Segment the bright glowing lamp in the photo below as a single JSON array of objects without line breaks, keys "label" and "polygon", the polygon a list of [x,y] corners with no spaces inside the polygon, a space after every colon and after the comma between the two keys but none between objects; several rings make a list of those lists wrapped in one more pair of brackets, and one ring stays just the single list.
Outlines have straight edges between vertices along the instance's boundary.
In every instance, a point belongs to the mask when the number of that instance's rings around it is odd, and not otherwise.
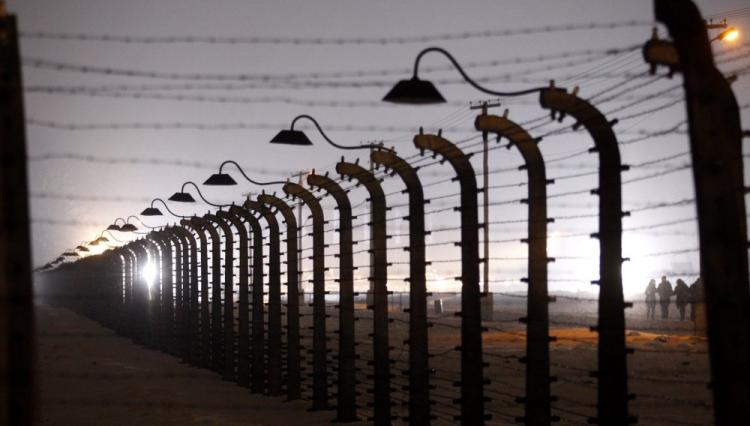
[{"label": "bright glowing lamp", "polygon": [[153,285],[156,278],[156,274],[157,272],[154,263],[149,260],[144,266],[142,272],[142,276],[148,288],[151,289]]},{"label": "bright glowing lamp", "polygon": [[737,31],[737,29],[733,27],[729,27],[718,35],[717,38],[722,41],[732,42],[738,39],[740,34],[738,29]]}]

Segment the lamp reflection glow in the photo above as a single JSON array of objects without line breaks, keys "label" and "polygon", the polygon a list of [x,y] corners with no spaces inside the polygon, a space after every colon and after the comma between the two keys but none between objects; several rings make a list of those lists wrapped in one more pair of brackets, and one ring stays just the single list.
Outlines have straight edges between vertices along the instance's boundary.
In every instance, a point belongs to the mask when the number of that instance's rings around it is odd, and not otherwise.
[{"label": "lamp reflection glow", "polygon": [[142,272],[142,276],[149,290],[151,289],[155,281],[157,272],[154,263],[149,259],[144,266]]}]

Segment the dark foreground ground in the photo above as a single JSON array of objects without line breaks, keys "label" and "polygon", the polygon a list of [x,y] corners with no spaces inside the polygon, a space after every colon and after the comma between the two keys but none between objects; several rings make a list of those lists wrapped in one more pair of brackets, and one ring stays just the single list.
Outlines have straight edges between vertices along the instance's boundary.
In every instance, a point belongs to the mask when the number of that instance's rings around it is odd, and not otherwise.
[{"label": "dark foreground ground", "polygon": [[307,413],[305,403],[286,403],[280,398],[272,398],[254,395],[232,383],[222,381],[217,374],[180,363],[178,359],[139,346],[92,321],[64,309],[37,304],[36,315],[38,334],[39,420],[41,425],[129,425],[310,425],[327,424],[333,413]]}]

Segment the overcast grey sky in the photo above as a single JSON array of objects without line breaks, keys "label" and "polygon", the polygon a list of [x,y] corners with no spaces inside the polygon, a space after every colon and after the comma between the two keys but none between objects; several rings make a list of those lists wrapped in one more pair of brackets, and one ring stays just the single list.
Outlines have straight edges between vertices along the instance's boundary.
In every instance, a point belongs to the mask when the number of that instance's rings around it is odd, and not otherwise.
[{"label": "overcast grey sky", "polygon": [[[385,139],[405,157],[413,154],[412,136],[422,124],[429,132],[443,127],[446,138],[456,141],[470,137],[474,114],[462,102],[485,99],[450,70],[420,73],[425,78],[453,80],[438,87],[452,104],[426,107],[395,106],[378,103],[393,82],[409,76],[416,53],[434,44],[448,48],[463,64],[593,50],[595,54],[466,69],[471,75],[490,79],[486,84],[499,90],[521,88],[555,79],[562,86],[580,85],[582,98],[609,88],[607,95],[623,92],[619,98],[597,105],[612,118],[631,116],[616,127],[620,141],[636,138],[639,132],[666,129],[686,119],[682,102],[648,114],[681,95],[679,76],[638,87],[651,80],[631,77],[647,70],[638,49],[605,56],[601,49],[623,49],[644,43],[651,34],[652,2],[643,0],[503,1],[264,1],[130,0],[28,0],[7,2],[26,37],[21,39],[27,97],[28,143],[34,259],[37,266],[96,234],[115,218],[139,213],[152,197],[169,197],[186,179],[201,183],[222,160],[235,159],[260,179],[281,178],[298,169],[332,170],[341,153],[311,132],[316,147],[299,148],[270,145],[266,142],[296,115],[307,112],[332,129],[328,135],[342,144]],[[134,43],[30,38],[36,32],[132,36],[196,36],[318,38],[405,37],[480,31],[513,30],[558,25],[633,21],[647,24],[597,29],[403,43],[366,44]],[[696,247],[695,222],[685,221],[675,225],[625,232],[624,249],[634,260],[625,267],[627,290],[639,290],[647,277],[672,271],[693,279],[698,267],[696,252],[666,257],[638,255]],[[594,218],[560,220],[551,227],[550,256],[576,253],[588,258],[551,265],[552,287],[579,289],[596,274],[596,245],[586,238],[568,236],[596,231]],[[635,169],[624,176],[625,180],[668,170],[666,175],[625,185],[624,198],[626,208],[693,198],[690,170],[672,171],[689,160],[683,156]],[[266,82],[134,77],[39,68],[39,60],[110,69],[190,74],[308,74],[294,85],[283,79],[272,87]],[[623,161],[632,165],[685,152],[689,148],[685,135],[673,134],[622,146]],[[545,157],[552,160],[584,149],[592,143],[584,132],[549,137],[541,145]],[[692,204],[681,207],[649,210],[625,220],[625,229],[694,217]],[[594,197],[583,194],[550,199],[551,217],[596,213]],[[498,289],[513,289],[524,272],[524,262],[493,262],[493,278]],[[544,115],[534,94],[503,102],[518,123]],[[596,157],[580,156],[550,165],[549,178],[594,171]],[[736,43],[737,50],[720,56],[722,70],[738,70],[750,66],[746,36]],[[596,175],[562,179],[548,190],[550,194],[596,187]],[[362,77],[311,78],[309,72],[400,70],[404,72]],[[698,1],[705,16],[746,7],[747,1]],[[512,204],[492,208],[491,221],[525,218],[525,205]],[[523,223],[493,225],[492,241],[524,237]],[[489,159],[493,170],[521,164],[516,151],[495,150]],[[140,123],[145,129],[71,130],[47,127],[50,122],[62,125],[118,125]],[[205,189],[206,196],[221,201],[241,200],[241,193],[254,190],[249,184],[229,190]],[[501,242],[493,243],[494,256],[524,257],[525,246]],[[492,189],[491,202],[523,197],[526,187]],[[491,186],[526,182],[524,173],[493,173]],[[750,102],[750,74],[745,74],[734,85],[740,105]],[[424,169],[425,184],[451,174],[445,165]],[[750,33],[750,14],[729,15],[730,24]],[[430,187],[428,197],[457,192],[455,183]],[[451,212],[429,218],[433,227],[455,222],[456,216]],[[427,55],[423,67],[444,67],[448,61],[437,55]],[[436,247],[432,258],[456,258],[455,250]],[[174,129],[173,123],[226,127],[222,129]],[[435,282],[451,277],[449,267],[430,271]],[[169,162],[200,162],[193,166],[143,163],[154,158]],[[367,82],[367,87],[330,87],[332,83],[348,83]],[[96,157],[96,162],[59,158],[68,155]],[[295,103],[260,101],[262,97],[288,98]],[[194,207],[171,205],[179,213],[193,214]],[[376,126],[371,130],[345,130],[341,126]],[[131,165],[98,161],[140,159]],[[137,90],[133,85],[158,85],[161,89]],[[544,133],[564,125],[550,124],[535,134]],[[664,92],[653,99],[627,106],[641,98]],[[406,198],[390,197],[392,205],[401,205]],[[434,242],[447,241],[451,235],[434,236]],[[352,198],[362,199],[362,189],[352,192]],[[81,93],[80,86],[101,88]],[[329,87],[309,87],[323,80]],[[482,163],[478,156],[473,161],[478,171]],[[195,85],[218,84],[210,90]],[[78,86],[78,93],[60,93]],[[395,224],[391,234],[406,228]],[[164,221],[143,219],[154,226]],[[385,186],[400,189],[395,180]],[[742,113],[745,124],[749,116],[746,108]],[[728,47],[715,43],[717,52]],[[390,244],[405,244],[396,237]]]}]

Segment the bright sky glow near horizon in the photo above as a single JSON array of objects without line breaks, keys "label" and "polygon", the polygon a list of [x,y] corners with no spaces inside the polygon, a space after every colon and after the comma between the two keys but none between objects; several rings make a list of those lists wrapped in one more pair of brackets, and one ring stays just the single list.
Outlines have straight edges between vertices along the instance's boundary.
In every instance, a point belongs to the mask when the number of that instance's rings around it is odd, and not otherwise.
[{"label": "bright sky glow near horizon", "polygon": [[[553,78],[560,87],[580,86],[580,96],[586,99],[606,90],[592,101],[611,119],[621,119],[615,127],[624,163],[634,167],[623,175],[623,208],[634,212],[623,221],[624,280],[626,294],[640,293],[650,278],[666,275],[692,282],[698,271],[696,225],[686,128],[680,76],[659,79],[649,76],[639,48],[651,36],[653,1],[588,0],[503,2],[493,1],[343,2],[332,0],[309,2],[273,1],[162,1],[26,0],[8,2],[8,10],[18,16],[24,67],[34,263],[37,267],[82,240],[93,240],[113,219],[139,213],[155,197],[166,199],[188,180],[201,184],[225,159],[234,159],[260,180],[280,180],[299,170],[333,171],[341,155],[366,162],[366,152],[344,152],[327,145],[314,130],[308,132],[315,147],[286,147],[267,143],[299,113],[316,116],[332,139],[344,145],[383,139],[404,158],[416,153],[411,139],[421,126],[454,142],[476,138],[461,145],[470,153],[482,147],[468,102],[488,99],[463,82],[445,58],[431,54],[423,58],[420,76],[434,81],[449,103],[436,106],[399,106],[379,102],[396,81],[410,77],[416,53],[432,45],[445,47],[483,84],[502,91],[544,85]],[[588,235],[596,231],[596,198],[587,192],[596,186],[596,155],[576,155],[593,143],[584,131],[548,136],[540,145],[555,184],[548,187],[550,226],[549,255],[559,259],[550,265],[551,291],[593,291],[589,282],[598,278],[598,243]],[[516,150],[496,149],[490,152],[492,290],[517,291],[524,288],[526,246],[517,241],[526,235],[526,205],[512,201],[526,197],[526,173],[513,169],[523,161]],[[712,43],[721,70],[739,75],[734,87],[745,129],[750,118],[750,12],[726,15],[729,24],[740,31],[737,41]],[[428,279],[433,290],[456,290],[458,247],[439,244],[457,240],[458,230],[430,235]],[[448,40],[352,43],[355,38],[410,37],[633,21],[618,27],[455,38]],[[175,41],[151,39],[131,42],[43,37],[36,33],[147,37],[340,38],[340,43],[259,42],[251,40]],[[503,106],[489,111],[500,115],[506,107],[512,120],[522,123],[546,115],[535,95],[501,100]],[[458,203],[458,184],[449,182],[426,187],[429,211]],[[743,0],[697,1],[704,15],[716,19],[748,5]],[[259,192],[251,184],[228,189],[201,187],[209,200],[242,202],[244,192]],[[406,290],[406,253],[392,251],[389,287]],[[427,217],[428,230],[456,226],[459,214],[447,211]],[[434,165],[419,172],[424,185],[451,177],[449,166]],[[406,222],[389,221],[390,247],[408,244]],[[406,215],[406,195],[389,195],[389,219]],[[562,123],[533,122],[532,137],[573,124],[570,118]],[[169,204],[179,214],[206,213],[210,206]],[[383,182],[387,194],[404,189],[398,178]],[[361,188],[352,190],[352,205],[361,204],[366,192]],[[165,219],[141,217],[148,225],[162,225]],[[481,172],[481,154],[471,158],[476,171]],[[358,227],[354,239],[367,239],[364,227]],[[359,253],[354,264],[367,264],[366,253]],[[644,133],[677,130],[647,139]],[[327,233],[327,243],[337,242],[336,233]],[[333,216],[331,199],[323,203]],[[366,271],[357,271],[361,286]]]}]

